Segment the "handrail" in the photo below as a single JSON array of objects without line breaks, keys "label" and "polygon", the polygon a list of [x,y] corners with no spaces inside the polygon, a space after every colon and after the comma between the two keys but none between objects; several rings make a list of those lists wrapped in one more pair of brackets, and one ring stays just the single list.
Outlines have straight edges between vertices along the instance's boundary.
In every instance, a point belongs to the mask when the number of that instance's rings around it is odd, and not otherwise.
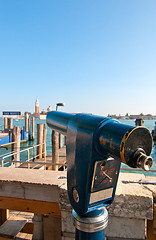
[{"label": "handrail", "polygon": [[[44,157],[44,160],[46,160],[45,152],[43,152],[40,154],[38,154],[30,158],[29,156],[29,152],[30,150],[38,147],[45,144],[46,143],[40,143],[42,144],[38,144],[34,146],[27,148],[24,149],[16,152],[11,152],[11,153],[7,155],[5,154],[0,156],[1,158],[2,156],[1,161],[1,165],[2,167],[8,163],[12,163],[13,166],[13,163],[19,163],[20,165],[27,164],[31,164],[29,163],[33,164],[52,165],[56,165],[67,166],[67,164],[65,163],[53,163],[41,162],[37,162],[35,161],[34,163],[34,159],[41,155],[45,156]],[[6,158],[10,157],[19,153],[26,152],[27,150],[27,159],[26,161],[6,160]],[[144,170],[140,169],[135,168],[137,169],[125,168],[121,168],[121,170],[125,171],[129,171],[144,172],[142,171]],[[1,146],[10,145],[14,143],[16,143],[17,142],[13,142],[9,143],[0,145]],[[149,170],[148,173],[151,172],[156,172],[156,170]],[[7,156],[4,156],[5,155]]]},{"label": "handrail", "polygon": [[[0,158],[7,155],[9,153],[5,153],[1,155],[0,154]],[[11,151],[10,153],[15,153],[15,151]]]},{"label": "handrail", "polygon": [[[138,169],[136,168],[137,169],[132,168],[134,169],[128,168],[122,168],[119,170],[128,171],[132,171],[145,172],[143,169]],[[156,172],[156,170],[151,170],[151,168],[148,172],[148,173],[151,172]]]},{"label": "handrail", "polygon": [[20,163],[25,162],[23,163],[30,162],[30,160],[33,160],[37,157],[41,155],[45,156],[44,157],[44,160],[46,160],[46,157],[45,152],[43,152],[35,156],[34,155],[31,159],[30,156],[29,152],[32,148],[34,151],[34,148],[36,148],[40,146],[46,144],[44,143],[40,143],[42,144],[38,144],[34,146],[28,148],[15,152],[13,152],[7,155],[2,157],[1,160],[1,167],[3,167],[5,163],[6,166],[6,164],[11,162],[11,164],[12,166],[15,161],[16,160],[6,160],[6,158],[8,158],[12,156],[16,155],[20,153],[27,152],[27,160],[25,161],[17,161],[17,163],[19,163],[21,165]]},{"label": "handrail", "polygon": [[3,147],[14,144],[15,143],[17,142],[11,142],[9,143],[2,144],[1,143],[0,148]]},{"label": "handrail", "polygon": [[[19,163],[30,164],[30,163],[33,164],[50,165],[54,165],[63,166],[67,166],[67,164],[65,163],[56,163],[42,162],[38,162],[34,161],[36,162],[25,161],[21,161],[13,160],[14,161],[10,160],[7,160],[7,162]],[[3,161],[5,161],[4,159]]]},{"label": "handrail", "polygon": [[[2,144],[1,143],[0,148],[6,148],[7,151],[9,149],[7,148],[8,146],[13,144],[18,142],[11,142],[9,143]],[[0,155],[0,158],[8,154],[9,153],[3,153],[5,154]],[[11,151],[10,153],[14,153],[16,151]]]},{"label": "handrail", "polygon": [[43,143],[36,145],[22,150],[16,152],[8,155],[5,157],[3,158],[5,158],[9,157],[18,153],[24,152],[39,146],[42,145],[46,144],[44,143]]}]

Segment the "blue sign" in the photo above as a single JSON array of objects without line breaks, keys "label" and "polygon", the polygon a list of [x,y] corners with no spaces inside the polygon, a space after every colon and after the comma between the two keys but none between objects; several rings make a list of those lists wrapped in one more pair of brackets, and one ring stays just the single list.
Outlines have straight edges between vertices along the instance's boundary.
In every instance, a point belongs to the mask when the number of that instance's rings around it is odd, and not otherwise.
[{"label": "blue sign", "polygon": [[9,116],[11,115],[16,116],[14,115],[19,115],[17,116],[21,115],[21,112],[15,111],[5,111],[4,110],[3,115],[9,115]]}]

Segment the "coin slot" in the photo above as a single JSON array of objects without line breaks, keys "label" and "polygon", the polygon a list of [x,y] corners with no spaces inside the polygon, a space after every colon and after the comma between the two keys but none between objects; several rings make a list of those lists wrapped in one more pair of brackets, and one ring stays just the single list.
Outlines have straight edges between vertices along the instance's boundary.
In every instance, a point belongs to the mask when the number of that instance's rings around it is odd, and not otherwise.
[{"label": "coin slot", "polygon": [[106,161],[103,161],[100,165],[101,167],[105,167],[106,165]]}]

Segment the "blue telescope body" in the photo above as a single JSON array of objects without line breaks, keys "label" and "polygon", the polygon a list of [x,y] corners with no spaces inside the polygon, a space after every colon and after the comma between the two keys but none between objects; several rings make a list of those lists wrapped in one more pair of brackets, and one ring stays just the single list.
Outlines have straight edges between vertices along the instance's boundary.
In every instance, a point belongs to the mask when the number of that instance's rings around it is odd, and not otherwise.
[{"label": "blue telescope body", "polygon": [[47,113],[47,124],[50,128],[59,132],[67,136],[67,144],[66,148],[67,154],[67,179],[68,193],[71,204],[75,211],[81,216],[87,215],[94,210],[107,205],[111,204],[114,198],[120,167],[120,163],[122,162],[133,168],[141,168],[148,171],[152,167],[153,161],[150,155],[153,146],[152,137],[148,129],[144,127],[135,127],[123,124],[116,120],[111,118],[97,116],[89,114],[72,114],[55,111]]}]

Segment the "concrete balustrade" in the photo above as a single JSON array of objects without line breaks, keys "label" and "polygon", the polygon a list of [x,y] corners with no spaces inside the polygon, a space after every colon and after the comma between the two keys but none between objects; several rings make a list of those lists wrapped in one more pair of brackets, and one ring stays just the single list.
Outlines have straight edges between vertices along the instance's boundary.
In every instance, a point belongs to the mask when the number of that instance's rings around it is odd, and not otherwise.
[{"label": "concrete balustrade", "polygon": [[[73,240],[75,231],[72,221],[72,217],[71,213],[72,209],[68,199],[66,179],[66,172],[37,170],[6,168],[0,168],[0,209],[11,209],[21,211],[34,213],[34,232],[33,239],[38,239],[38,234],[42,235],[41,239],[47,240],[51,239],[60,240]],[[154,192],[156,192],[156,177],[146,177],[142,174],[124,173],[120,173],[120,176],[114,202],[108,207],[109,217],[109,223],[106,229],[106,238],[109,240],[130,239],[145,240],[145,236],[148,232],[147,225],[148,221],[153,221]],[[155,238],[146,238],[150,240]]]}]

